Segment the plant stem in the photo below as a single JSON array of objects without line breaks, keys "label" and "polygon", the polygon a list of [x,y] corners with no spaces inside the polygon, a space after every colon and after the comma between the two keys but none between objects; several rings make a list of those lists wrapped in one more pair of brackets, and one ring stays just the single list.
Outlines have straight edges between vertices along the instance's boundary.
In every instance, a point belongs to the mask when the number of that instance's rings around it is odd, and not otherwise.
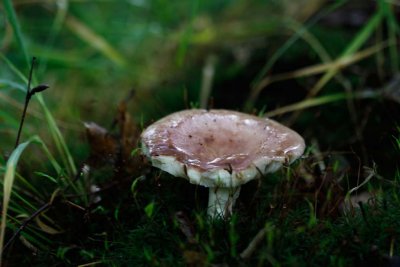
[{"label": "plant stem", "polygon": [[30,70],[26,94],[24,107],[21,120],[20,123],[16,140],[15,147],[16,149],[19,144],[20,137],[22,129],[26,114],[27,109],[31,96],[30,88],[31,84],[33,70],[36,59],[37,58],[33,57]]}]

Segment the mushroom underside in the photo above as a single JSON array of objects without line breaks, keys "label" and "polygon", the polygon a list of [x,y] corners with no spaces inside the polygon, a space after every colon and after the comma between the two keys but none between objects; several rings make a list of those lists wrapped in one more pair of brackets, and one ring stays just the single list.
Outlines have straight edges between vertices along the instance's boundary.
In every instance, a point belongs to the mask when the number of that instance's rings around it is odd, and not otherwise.
[{"label": "mushroom underside", "polygon": [[176,158],[169,156],[159,156],[152,159],[152,165],[174,176],[187,179],[190,183],[204,186],[209,188],[209,194],[207,210],[207,214],[212,218],[226,218],[230,216],[236,201],[239,196],[241,186],[249,181],[266,174],[274,172],[280,168],[285,161],[284,159],[271,161],[270,159],[264,161],[263,165],[259,163],[256,165],[261,166],[261,170],[254,164],[246,170],[238,170],[220,169],[210,170],[205,172],[196,168],[185,165]]}]

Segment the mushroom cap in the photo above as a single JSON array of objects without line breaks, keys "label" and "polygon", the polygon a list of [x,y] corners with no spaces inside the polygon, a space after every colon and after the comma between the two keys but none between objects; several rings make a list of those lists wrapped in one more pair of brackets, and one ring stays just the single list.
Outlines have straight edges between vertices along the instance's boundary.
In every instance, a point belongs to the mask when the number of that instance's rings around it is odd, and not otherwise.
[{"label": "mushroom cap", "polygon": [[213,110],[193,109],[173,113],[157,121],[144,130],[141,136],[142,144],[142,153],[148,157],[153,165],[175,176],[188,179],[191,183],[209,187],[235,187],[268,173],[276,171],[285,163],[291,163],[303,154],[305,146],[303,138],[295,132],[273,120],[229,110]]}]

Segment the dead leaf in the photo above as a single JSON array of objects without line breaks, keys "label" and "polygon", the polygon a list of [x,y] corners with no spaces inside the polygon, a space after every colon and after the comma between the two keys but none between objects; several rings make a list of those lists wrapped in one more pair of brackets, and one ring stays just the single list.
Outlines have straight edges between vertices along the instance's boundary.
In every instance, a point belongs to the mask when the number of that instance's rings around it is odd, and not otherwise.
[{"label": "dead leaf", "polygon": [[115,162],[116,156],[118,149],[118,144],[115,138],[104,128],[93,122],[85,122],[84,125],[86,129],[87,139],[90,146],[90,150],[89,165],[94,166],[100,166],[106,164],[112,164]]},{"label": "dead leaf", "polygon": [[35,221],[39,228],[46,233],[51,234],[59,234],[64,232],[64,231],[60,229],[56,229],[54,226],[50,226],[45,223],[40,219],[40,215],[35,218]]}]

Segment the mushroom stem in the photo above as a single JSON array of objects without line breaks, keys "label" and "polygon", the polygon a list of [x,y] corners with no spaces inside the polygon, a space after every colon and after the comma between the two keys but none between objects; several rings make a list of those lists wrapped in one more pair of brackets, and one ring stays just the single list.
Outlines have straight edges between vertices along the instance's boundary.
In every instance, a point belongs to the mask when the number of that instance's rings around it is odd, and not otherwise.
[{"label": "mushroom stem", "polygon": [[236,187],[209,187],[209,197],[207,214],[212,218],[220,218],[224,219],[231,215],[233,206],[238,198],[240,191],[240,186]]}]

